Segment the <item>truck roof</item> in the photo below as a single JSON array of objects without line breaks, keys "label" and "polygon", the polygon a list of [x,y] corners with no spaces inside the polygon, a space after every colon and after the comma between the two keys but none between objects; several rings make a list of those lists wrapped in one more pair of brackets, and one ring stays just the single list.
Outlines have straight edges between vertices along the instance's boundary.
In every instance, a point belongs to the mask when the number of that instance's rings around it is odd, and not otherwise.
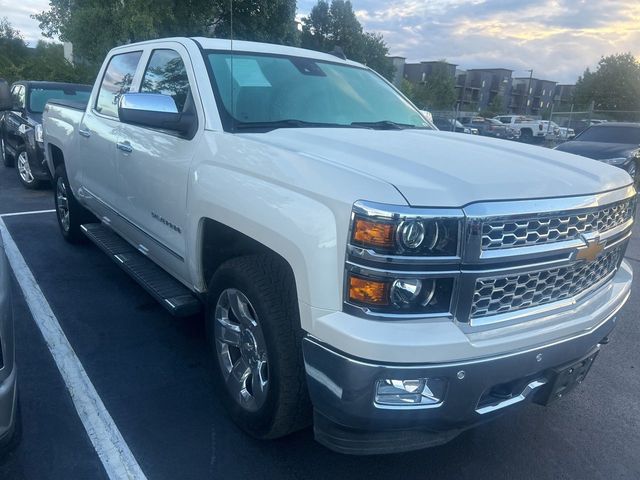
[{"label": "truck roof", "polygon": [[311,58],[336,63],[342,63],[354,66],[365,67],[362,64],[351,60],[345,60],[331,54],[296,47],[267,43],[225,39],[202,37],[172,37],[145,41],[132,44],[129,44],[114,48],[113,51],[134,46],[142,46],[152,44],[159,42],[173,41],[181,43],[194,42],[201,48],[205,50],[231,50],[240,52],[267,53],[300,57]]},{"label": "truck roof", "polygon": [[64,88],[71,87],[80,90],[84,89],[89,90],[93,89],[91,85],[62,82],[38,81],[20,80],[13,83],[15,84],[19,84],[31,87],[37,87],[47,89]]}]

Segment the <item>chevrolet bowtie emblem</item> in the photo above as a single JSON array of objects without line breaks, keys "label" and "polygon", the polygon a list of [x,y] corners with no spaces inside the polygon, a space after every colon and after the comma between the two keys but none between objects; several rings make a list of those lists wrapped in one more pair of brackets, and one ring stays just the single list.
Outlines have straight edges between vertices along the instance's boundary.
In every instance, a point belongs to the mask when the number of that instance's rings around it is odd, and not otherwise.
[{"label": "chevrolet bowtie emblem", "polygon": [[587,247],[579,250],[576,255],[576,260],[584,260],[590,262],[595,260],[605,248],[606,242],[600,242],[599,237],[591,240],[587,241]]}]

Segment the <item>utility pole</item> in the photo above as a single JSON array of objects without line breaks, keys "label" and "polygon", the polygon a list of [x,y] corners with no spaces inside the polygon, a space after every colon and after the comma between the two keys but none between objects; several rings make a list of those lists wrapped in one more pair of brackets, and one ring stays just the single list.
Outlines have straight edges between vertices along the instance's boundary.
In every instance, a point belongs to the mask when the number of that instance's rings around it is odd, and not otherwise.
[{"label": "utility pole", "polygon": [[522,100],[521,105],[522,114],[526,115],[530,92],[533,73],[533,69],[529,69],[528,72],[530,73],[526,91],[526,102],[524,95]]}]

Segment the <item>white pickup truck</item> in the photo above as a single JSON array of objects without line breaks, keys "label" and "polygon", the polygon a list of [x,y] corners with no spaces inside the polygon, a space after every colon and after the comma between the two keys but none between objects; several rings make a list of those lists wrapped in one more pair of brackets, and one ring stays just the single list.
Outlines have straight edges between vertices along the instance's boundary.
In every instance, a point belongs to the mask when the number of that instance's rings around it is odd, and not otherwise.
[{"label": "white pickup truck", "polygon": [[549,129],[548,122],[546,122],[521,115],[500,115],[493,118],[503,123],[520,132],[520,137],[521,141],[529,143],[537,141],[542,141],[549,135]]},{"label": "white pickup truck", "polygon": [[465,429],[529,403],[548,404],[581,383],[616,323],[616,315],[629,296],[632,271],[624,256],[633,221],[636,193],[631,179],[624,170],[561,152],[436,130],[395,88],[367,67],[335,56],[283,46],[202,38],[177,38],[126,45],[109,52],[86,106],[51,100],[43,113],[46,157],[54,179],[55,203],[62,235],[73,243],[89,237],[175,315],[191,315],[204,308],[218,392],[237,425],[258,438],[276,438],[313,423],[317,441],[337,451],[356,454],[398,452],[444,443]]}]

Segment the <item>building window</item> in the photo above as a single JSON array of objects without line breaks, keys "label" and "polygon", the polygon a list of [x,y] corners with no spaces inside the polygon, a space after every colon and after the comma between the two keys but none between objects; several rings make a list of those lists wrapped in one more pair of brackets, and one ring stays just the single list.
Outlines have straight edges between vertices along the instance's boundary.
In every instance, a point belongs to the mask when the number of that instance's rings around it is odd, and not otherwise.
[{"label": "building window", "polygon": [[542,94],[542,96],[545,96],[546,94],[546,89],[543,89]]},{"label": "building window", "polygon": [[484,88],[486,84],[485,80],[483,80],[482,83],[482,88]]},{"label": "building window", "polygon": [[422,73],[421,81],[424,82],[426,78],[426,74],[427,73],[423,72]]}]

